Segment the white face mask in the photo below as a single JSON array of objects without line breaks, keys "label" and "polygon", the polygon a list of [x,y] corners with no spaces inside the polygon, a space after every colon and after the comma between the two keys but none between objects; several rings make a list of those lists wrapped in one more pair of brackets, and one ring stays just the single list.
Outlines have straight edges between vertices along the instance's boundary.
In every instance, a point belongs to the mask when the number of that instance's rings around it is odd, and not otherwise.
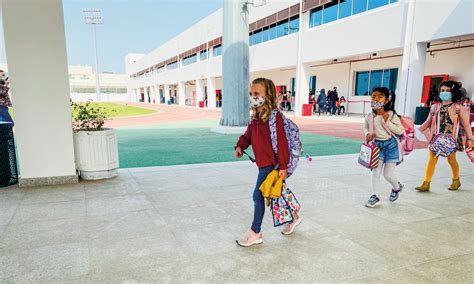
[{"label": "white face mask", "polygon": [[263,106],[265,102],[265,97],[257,96],[250,96],[250,104],[251,108],[257,108]]}]

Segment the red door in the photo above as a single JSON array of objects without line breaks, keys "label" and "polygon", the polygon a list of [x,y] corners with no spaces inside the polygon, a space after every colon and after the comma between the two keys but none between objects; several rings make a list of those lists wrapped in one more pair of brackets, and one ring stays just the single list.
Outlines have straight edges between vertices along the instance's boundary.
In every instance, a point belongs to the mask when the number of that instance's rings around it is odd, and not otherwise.
[{"label": "red door", "polygon": [[444,74],[440,75],[432,75],[424,76],[423,81],[423,88],[421,100],[422,103],[426,104],[429,97],[429,94],[432,86],[435,86],[435,90],[439,90],[439,86],[442,81],[445,81],[449,79],[449,75],[447,74]]}]

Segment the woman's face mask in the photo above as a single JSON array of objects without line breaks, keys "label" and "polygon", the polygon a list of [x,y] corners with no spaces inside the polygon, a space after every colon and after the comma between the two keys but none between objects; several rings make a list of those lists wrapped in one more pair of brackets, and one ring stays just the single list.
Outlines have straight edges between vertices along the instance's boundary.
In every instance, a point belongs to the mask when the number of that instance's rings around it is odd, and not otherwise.
[{"label": "woman's face mask", "polygon": [[385,106],[385,102],[371,101],[371,108],[375,110],[378,110],[384,107]]},{"label": "woman's face mask", "polygon": [[265,97],[259,96],[250,96],[250,104],[251,108],[257,108],[263,106],[265,102]]},{"label": "woman's face mask", "polygon": [[450,92],[440,92],[439,98],[443,101],[448,101],[452,99],[452,93]]}]

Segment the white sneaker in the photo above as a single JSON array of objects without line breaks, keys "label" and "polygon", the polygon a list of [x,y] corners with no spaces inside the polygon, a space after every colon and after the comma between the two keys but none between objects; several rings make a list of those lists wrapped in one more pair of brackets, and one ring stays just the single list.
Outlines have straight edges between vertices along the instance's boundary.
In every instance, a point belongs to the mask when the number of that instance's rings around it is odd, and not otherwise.
[{"label": "white sneaker", "polygon": [[286,224],[281,233],[284,235],[288,235],[292,234],[295,228],[301,223],[303,217],[299,216],[298,217],[295,222],[294,222],[290,224]]},{"label": "white sneaker", "polygon": [[254,245],[263,243],[263,237],[262,233],[256,233],[251,229],[249,229],[244,236],[243,236],[238,240],[236,240],[236,243],[241,246],[244,247],[249,247]]}]

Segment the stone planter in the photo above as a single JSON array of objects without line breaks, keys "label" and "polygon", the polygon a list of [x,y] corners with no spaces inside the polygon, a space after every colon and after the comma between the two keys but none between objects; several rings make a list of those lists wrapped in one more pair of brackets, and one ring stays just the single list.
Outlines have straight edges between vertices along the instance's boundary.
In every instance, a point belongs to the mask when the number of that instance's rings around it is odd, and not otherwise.
[{"label": "stone planter", "polygon": [[111,178],[117,176],[117,170],[119,166],[118,149],[117,136],[114,129],[105,129],[101,131],[80,131],[74,132],[74,144],[77,169],[80,173],[81,178],[87,180],[94,180]]}]

